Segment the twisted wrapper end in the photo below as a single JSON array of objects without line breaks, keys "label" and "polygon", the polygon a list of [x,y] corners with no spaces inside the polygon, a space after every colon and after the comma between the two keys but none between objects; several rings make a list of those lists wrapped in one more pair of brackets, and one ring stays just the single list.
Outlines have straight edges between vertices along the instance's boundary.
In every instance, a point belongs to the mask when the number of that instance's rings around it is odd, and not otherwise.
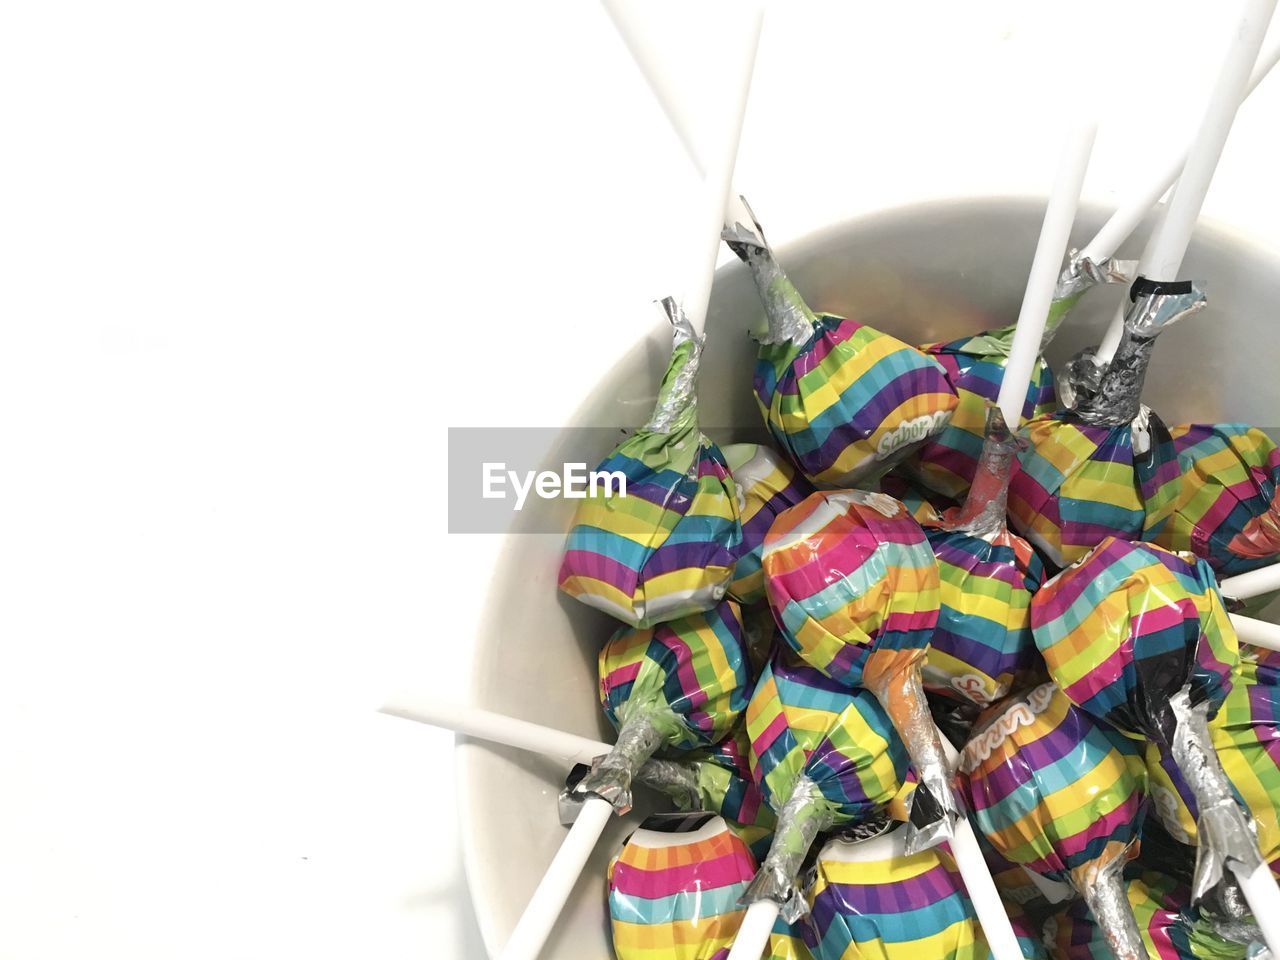
[{"label": "twisted wrapper end", "polygon": [[[658,301],[673,328],[673,349],[672,358],[661,384],[654,410],[644,429],[650,432],[662,434],[670,433],[696,413],[696,381],[706,338],[697,334],[679,304],[671,296]],[[680,349],[686,344],[690,344],[686,350]]]},{"label": "twisted wrapper end", "polygon": [[726,224],[721,237],[733,252],[748,266],[764,304],[768,325],[767,331],[757,338],[760,343],[768,345],[786,343],[801,345],[812,336],[816,322],[816,316],[805,303],[774,257],[763,230],[744,197],[739,197],[739,201],[750,221],[749,225],[737,220]]},{"label": "twisted wrapper end", "polygon": [[[1127,848],[1122,848],[1087,864],[1070,872],[1073,884],[1087,903],[1107,942],[1117,960],[1146,960],[1147,953],[1123,883],[1123,869],[1128,859]],[[1108,847],[1119,847],[1119,843],[1111,843]]]},{"label": "twisted wrapper end", "polygon": [[1137,275],[1138,260],[1109,257],[1097,262],[1088,257],[1081,257],[1078,250],[1070,250],[1068,260],[1058,280],[1053,296],[1053,300],[1062,300],[1084,292],[1095,285],[1118,283],[1132,283]]},{"label": "twisted wrapper end", "polygon": [[1096,357],[1096,348],[1087,347],[1076,354],[1060,367],[1055,376],[1055,390],[1059,404],[1065,409],[1075,409],[1084,404],[1095,395],[1100,385],[1105,369]]},{"label": "twisted wrapper end", "polygon": [[596,796],[609,802],[620,816],[628,813],[632,806],[632,786],[636,773],[663,744],[663,737],[653,716],[643,711],[638,711],[625,720],[619,732],[618,739],[611,751],[596,762],[591,770],[573,789],[573,796]]},{"label": "twisted wrapper end", "polygon": [[683,763],[669,760],[651,759],[644,763],[636,775],[636,781],[670,798],[676,807],[683,811],[694,811],[703,809],[703,800],[699,785],[697,763]]},{"label": "twisted wrapper end", "polygon": [[1028,442],[1014,434],[1009,428],[998,406],[989,402],[983,444],[973,483],[962,507],[952,515],[950,510],[944,521],[944,529],[958,531],[992,542],[1006,530],[1007,500],[1013,462],[1019,452],[1028,446]]},{"label": "twisted wrapper end", "polygon": [[1224,880],[1227,865],[1234,862],[1251,872],[1263,864],[1258,850],[1251,816],[1238,804],[1211,742],[1206,703],[1191,705],[1188,684],[1172,696],[1170,703],[1176,722],[1172,745],[1173,759],[1195,798],[1198,810],[1197,828],[1198,838],[1197,856],[1192,888],[1192,902],[1197,903],[1212,889]]},{"label": "twisted wrapper end", "polygon": [[814,781],[801,774],[780,811],[772,845],[757,873],[739,901],[744,907],[763,900],[770,900],[780,905],[782,917],[789,923],[795,923],[809,911],[799,888],[798,879],[805,860],[819,833],[833,825],[834,817],[829,804]]}]

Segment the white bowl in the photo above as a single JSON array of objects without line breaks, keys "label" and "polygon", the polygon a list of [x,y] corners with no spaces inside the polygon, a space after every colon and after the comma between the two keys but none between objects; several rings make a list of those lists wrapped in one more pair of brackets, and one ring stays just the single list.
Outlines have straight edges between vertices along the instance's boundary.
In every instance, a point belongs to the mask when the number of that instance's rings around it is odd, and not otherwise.
[{"label": "white bowl", "polygon": [[[1014,321],[1043,212],[1043,200],[969,199],[896,209],[827,229],[778,251],[778,258],[812,307],[863,321],[914,344],[946,339]],[[526,532],[533,528],[566,530],[573,510],[570,501],[530,501],[507,537],[492,582],[476,645],[474,701],[485,707],[578,733],[613,739],[596,698],[596,652],[617,624],[556,591],[556,578],[564,536]],[[1169,422],[1242,420],[1268,428],[1279,426],[1280,394],[1276,342],[1280,319],[1280,256],[1245,243],[1219,227],[1201,225],[1182,274],[1199,280],[1210,298],[1206,312],[1161,336],[1143,397]],[[491,954],[503,944],[566,831],[557,821],[556,798],[566,772],[544,758],[465,741],[459,745],[458,771],[464,860],[480,928]],[[720,443],[764,437],[751,386],[755,350],[746,330],[763,311],[746,271],[734,263],[717,276],[708,324],[708,347],[699,382],[699,413],[705,431]],[[609,452],[598,434],[575,434],[570,427],[638,426],[646,419],[670,351],[669,332],[656,324],[605,375],[578,369],[586,399],[546,460],[597,462]],[[614,823],[577,887],[543,956],[544,960],[606,960],[611,956],[605,895],[605,866],[638,815]],[[1118,287],[1091,291],[1064,326],[1049,353],[1055,362],[1096,341],[1125,291]],[[1083,246],[1103,220],[1101,210],[1082,213],[1072,243]],[[1135,258],[1144,238],[1139,234],[1121,253]]]}]

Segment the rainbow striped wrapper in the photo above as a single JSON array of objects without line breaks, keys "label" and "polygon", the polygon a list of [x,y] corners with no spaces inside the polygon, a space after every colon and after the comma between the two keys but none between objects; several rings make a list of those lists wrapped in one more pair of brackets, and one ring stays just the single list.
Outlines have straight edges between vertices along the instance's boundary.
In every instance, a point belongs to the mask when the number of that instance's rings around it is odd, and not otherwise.
[{"label": "rainbow striped wrapper", "polygon": [[1174,503],[1179,478],[1177,464],[1167,432],[1154,413],[1148,416],[1152,442],[1148,453],[1135,454],[1132,425],[1102,426],[1081,422],[1074,412],[1066,411],[1028,421],[1022,432],[1030,444],[1019,457],[1020,469],[1014,472],[1009,489],[1009,515],[1012,526],[1040,549],[1059,567],[1073,563],[1108,536],[1137,540],[1166,521]]},{"label": "rainbow striped wrapper", "polygon": [[945,428],[958,402],[941,365],[910,345],[856,321],[823,314],[814,316],[811,335],[801,342],[761,343],[754,381],[757,399],[770,433],[809,479],[820,486],[839,488],[859,483],[884,473],[920,444]]},{"label": "rainbow striped wrapper", "polygon": [[749,671],[742,636],[742,619],[737,603],[726,600],[711,610],[647,628],[623,628],[600,650],[598,664],[601,702],[610,721],[620,729],[632,718],[643,712],[660,728],[664,746],[687,750],[715,744],[729,735],[745,708],[749,691]]},{"label": "rainbow striped wrapper", "polygon": [[711,608],[723,597],[732,576],[741,536],[737,491],[722,452],[699,431],[693,390],[702,344],[677,307],[669,306],[675,331],[675,346],[651,422],[622,442],[597,468],[598,473],[626,477],[625,494],[595,484],[577,509],[566,543],[558,580],[562,591],[633,626],[647,626]]},{"label": "rainbow striped wrapper", "polygon": [[904,854],[900,840],[894,843],[830,841],[818,855],[815,881],[810,890],[811,916],[806,934],[816,960],[860,960],[871,957],[883,960],[933,958],[940,960],[986,960],[990,953],[955,865],[948,851],[938,846],[912,855]]},{"label": "rainbow striped wrapper", "polygon": [[1049,955],[1044,944],[1044,932],[1040,922],[1020,905],[1005,900],[1005,906],[1023,958],[1027,960],[1049,960]]},{"label": "rainbow striped wrapper", "polygon": [[742,528],[742,539],[737,551],[735,568],[728,589],[730,596],[744,604],[753,604],[765,600],[764,574],[761,563],[766,535],[779,514],[800,502],[813,492],[813,486],[779,455],[765,445],[745,443],[727,446],[722,450],[735,481]]},{"label": "rainbow striped wrapper", "polygon": [[762,960],[814,960],[812,954],[802,938],[802,926],[788,923],[780,917],[775,923],[774,928],[770,934],[767,950]]},{"label": "rainbow striped wrapper", "polygon": [[1030,610],[1032,596],[1044,580],[1044,566],[1028,542],[1004,529],[989,539],[958,530],[946,530],[934,525],[925,529],[937,561],[940,577],[940,614],[921,675],[927,691],[987,706],[1008,693],[1017,682],[1034,675],[1040,663],[1031,629]]},{"label": "rainbow striped wrapper", "polygon": [[1181,425],[1170,430],[1181,473],[1175,504],[1169,519],[1151,539],[1165,548],[1188,551],[1208,561],[1220,577],[1234,575],[1275,562],[1280,550],[1280,451],[1265,433],[1246,424]]},{"label": "rainbow striped wrapper", "polygon": [[[1153,960],[1244,960],[1244,947],[1221,938],[1190,904],[1191,889],[1174,879],[1151,870],[1144,870],[1126,883],[1126,895],[1136,920],[1146,955]],[[1114,954],[1084,903],[1075,900],[1046,921],[1046,933],[1054,949],[1054,956],[1063,960],[1114,960]]]},{"label": "rainbow striped wrapper", "polygon": [[[1245,662],[1240,677],[1225,698],[1210,726],[1211,739],[1224,772],[1239,799],[1252,814],[1259,850],[1274,874],[1280,879],[1280,751],[1280,690],[1265,680],[1260,681],[1252,665]],[[1145,757],[1151,780],[1150,790],[1154,808],[1162,824],[1175,840],[1197,846],[1199,809],[1194,794],[1172,759],[1151,743]]]},{"label": "rainbow striped wrapper", "polygon": [[781,651],[763,672],[746,710],[751,771],[767,802],[776,812],[787,802],[798,779],[803,775],[817,783],[836,823],[864,820],[881,812],[899,790],[908,765],[906,752],[874,695],[861,690],[852,691]]},{"label": "rainbow striped wrapper", "polygon": [[721,818],[708,814],[692,814],[685,817],[654,817],[633,833],[608,869],[608,896],[614,949],[618,960],[725,960],[745,913],[738,901],[758,867],[752,854]]},{"label": "rainbow striped wrapper", "polygon": [[844,491],[816,493],[779,517],[769,535],[763,558],[769,602],[787,643],[809,663],[848,686],[863,685],[868,673],[884,673],[888,661],[905,670],[920,665],[937,621],[940,601],[938,566],[923,530],[900,502],[884,494]]},{"label": "rainbow striped wrapper", "polygon": [[957,502],[940,494],[925,490],[914,481],[897,473],[889,473],[877,480],[877,490],[902,502],[915,519],[923,526],[939,522],[946,510],[958,506]]},{"label": "rainbow striped wrapper", "polygon": [[1145,782],[1137,746],[1091,720],[1087,714],[1073,706],[1054,684],[1045,684],[1008,703],[976,729],[961,755],[962,788],[969,800],[974,824],[1004,858],[1056,881],[1072,883],[1083,894],[1089,872],[1131,859],[1137,852],[1135,840],[1145,809]]},{"label": "rainbow striped wrapper", "polygon": [[[956,500],[962,498],[973,481],[982,450],[988,403],[996,401],[1012,341],[1014,326],[1009,326],[948,342],[925,345],[920,350],[941,364],[958,399],[958,404],[946,428],[923,445],[907,462],[907,468],[928,488]],[[1022,414],[1024,420],[1049,415],[1057,409],[1053,374],[1041,357],[1036,359]]]},{"label": "rainbow striped wrapper", "polygon": [[1107,538],[1082,560],[1047,583],[1032,599],[1032,625],[1035,639],[1052,675],[1072,702],[1130,736],[1169,747],[1175,722],[1168,699],[1188,684],[1192,705],[1207,702],[1211,716],[1228,692],[1239,657],[1238,644],[1208,563],[1147,544]]}]

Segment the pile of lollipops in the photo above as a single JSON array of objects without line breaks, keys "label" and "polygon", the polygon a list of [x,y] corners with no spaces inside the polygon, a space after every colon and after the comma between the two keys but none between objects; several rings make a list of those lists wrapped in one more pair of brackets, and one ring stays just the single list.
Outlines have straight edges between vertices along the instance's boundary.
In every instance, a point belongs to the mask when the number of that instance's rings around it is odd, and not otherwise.
[{"label": "pile of lollipops", "polygon": [[[1018,322],[944,343],[912,345],[860,322],[812,309],[780,265],[753,213],[729,190],[746,85],[724,149],[706,164],[709,221],[756,282],[765,318],[743,317],[759,343],[751,386],[772,443],[717,443],[700,431],[696,398],[709,284],[704,277],[664,305],[674,349],[649,419],[598,466],[626,478],[625,492],[594,491],[576,511],[559,570],[559,589],[619,621],[599,650],[599,696],[617,741],[568,749],[564,735],[460,710],[443,723],[552,754],[588,760],[569,777],[560,809],[572,828],[501,956],[535,958],[607,821],[629,812],[637,788],[668,799],[677,812],[650,817],[633,832],[609,869],[607,905],[619,960],[898,957],[1241,957],[1280,951],[1280,708],[1273,629],[1238,613],[1280,588],[1280,449],[1263,431],[1245,424],[1170,424],[1141,402],[1156,339],[1204,309],[1207,297],[1179,271],[1205,191],[1260,47],[1273,0],[1250,4],[1161,218],[1139,263],[1113,256],[1168,182],[1121,209],[1081,252],[1066,250],[1094,132],[1087,127],[1071,135],[1049,202]],[[1126,284],[1127,304],[1100,345],[1051,373],[1042,350],[1076,304],[1098,283]],[[1280,55],[1272,48],[1258,62],[1254,84]]]}]

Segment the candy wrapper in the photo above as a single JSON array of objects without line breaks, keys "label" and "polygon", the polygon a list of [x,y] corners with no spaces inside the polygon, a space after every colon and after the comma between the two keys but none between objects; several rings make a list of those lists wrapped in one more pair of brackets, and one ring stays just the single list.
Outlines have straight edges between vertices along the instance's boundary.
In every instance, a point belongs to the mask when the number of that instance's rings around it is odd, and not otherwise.
[{"label": "candy wrapper", "polygon": [[1212,745],[1208,722],[1230,691],[1239,662],[1238,644],[1207,562],[1149,545],[1107,538],[1083,560],[1056,577],[1035,596],[1032,609],[1033,632],[1051,673],[1072,702],[1134,739],[1149,741],[1188,777],[1190,788],[1199,799],[1202,822],[1194,893],[1197,900],[1221,879],[1224,864],[1232,860],[1257,867],[1260,861],[1245,811],[1236,803]]},{"label": "candy wrapper", "polygon": [[793,924],[807,909],[797,882],[804,860],[819,833],[838,825],[878,818],[899,790],[908,764],[907,754],[875,697],[865,691],[852,691],[781,651],[761,676],[747,710],[751,768],[768,804],[779,814],[774,843],[746,897],[748,902],[769,898],[782,905],[782,917]]},{"label": "candy wrapper", "polygon": [[674,353],[662,382],[655,410],[648,424],[628,437],[596,468],[598,473],[626,477],[625,495],[595,483],[577,510],[567,540],[558,580],[562,591],[633,626],[643,627],[710,609],[723,598],[732,576],[742,536],[737,491],[723,454],[698,429],[695,383],[703,342],[671,299],[663,302],[674,328]]},{"label": "candy wrapper", "polygon": [[777,516],[812,493],[813,486],[783,458],[764,445],[754,444],[733,444],[724,448],[723,453],[730,468],[738,494],[742,529],[742,539],[738,549],[735,569],[728,590],[733,598],[744,604],[755,604],[765,600],[764,574],[761,565],[765,537]]},{"label": "candy wrapper", "polygon": [[913,347],[861,323],[811,311],[777,263],[757,221],[736,223],[723,234],[728,245],[748,266],[765,306],[769,331],[761,338],[754,387],[765,421],[776,442],[811,481],[822,487],[843,487],[876,478],[946,426],[958,401],[940,365]]},{"label": "candy wrapper", "polygon": [[1276,562],[1280,552],[1280,449],[1262,431],[1244,424],[1196,425],[1175,426],[1170,432],[1181,474],[1176,501],[1167,522],[1152,536],[1153,541],[1172,550],[1185,550],[1208,561],[1220,578],[1241,573]]},{"label": "candy wrapper", "polygon": [[746,846],[721,818],[708,813],[651,816],[633,833],[608,869],[608,895],[614,951],[618,960],[723,960],[741,924],[744,910],[737,904],[756,870],[756,863]]},{"label": "candy wrapper", "polygon": [[958,506],[956,501],[935,492],[926,490],[914,481],[897,473],[890,473],[878,479],[876,486],[878,491],[901,501],[912,515],[922,526],[939,521],[946,510]]},{"label": "candy wrapper", "polygon": [[813,956],[802,938],[802,926],[789,924],[780,917],[776,922],[773,930],[770,935],[767,951],[762,960],[814,960]]},{"label": "candy wrapper", "polygon": [[990,954],[956,866],[945,848],[935,848],[908,855],[905,851],[905,828],[900,826],[878,837],[857,841],[835,838],[822,847],[815,867],[816,875],[809,894],[811,916],[806,929],[807,940],[816,960],[860,960],[873,957],[883,960],[926,958],[941,960],[985,960]]},{"label": "candy wrapper", "polygon": [[901,503],[884,494],[844,491],[816,493],[778,518],[765,545],[764,564],[769,602],[786,642],[810,664],[841,683],[870,690],[882,703],[910,754],[920,784],[912,798],[912,853],[949,835],[954,819],[959,815],[942,746],[924,696],[920,673],[939,611],[938,566],[923,530]]},{"label": "candy wrapper", "polygon": [[1138,929],[1127,904],[1121,877],[1125,864],[1137,854],[1137,831],[1145,811],[1145,779],[1137,747],[1093,721],[1082,711],[1074,707],[1054,684],[1045,684],[992,710],[979,724],[961,754],[960,769],[975,826],[1004,857],[1050,879],[1069,883],[1084,897],[1119,960],[1139,960],[1143,955]]},{"label": "candy wrapper", "polygon": [[[983,445],[987,406],[997,399],[1012,344],[1015,325],[1010,325],[971,336],[920,348],[942,365],[959,402],[946,429],[923,445],[908,462],[908,467],[928,488],[952,498],[964,497],[977,470]],[[1062,273],[1050,307],[1041,344],[1042,353],[1067,315],[1089,288],[1098,283],[1131,282],[1134,262],[1109,260],[1097,266],[1088,260],[1072,259]],[[1023,420],[1046,416],[1058,409],[1053,374],[1041,355],[1034,364],[1022,414]]]},{"label": "candy wrapper", "polygon": [[740,721],[730,736],[714,746],[693,751],[676,760],[652,759],[644,764],[637,777],[641,783],[668,796],[679,809],[685,811],[709,811],[724,817],[733,831],[748,844],[757,860],[762,859],[768,850],[776,820],[774,813],[764,802],[758,786],[752,778],[748,761],[749,744],[745,723]]},{"label": "candy wrapper", "polygon": [[[1224,773],[1236,795],[1251,813],[1257,846],[1275,876],[1280,877],[1280,755],[1280,693],[1271,682],[1259,681],[1254,663],[1243,662],[1241,679],[1233,686],[1209,726],[1211,741]],[[1154,809],[1173,838],[1186,844],[1199,844],[1198,824],[1199,808],[1195,794],[1171,758],[1153,744],[1147,748],[1146,759],[1151,778]]]},{"label": "candy wrapper", "polygon": [[623,628],[602,648],[598,664],[601,701],[609,719],[619,731],[614,747],[573,790],[577,796],[601,796],[622,813],[630,809],[632,781],[639,769],[661,748],[688,750],[714,745],[728,736],[744,711],[749,693],[749,677],[739,607],[729,600],[710,611],[645,629]]},{"label": "candy wrapper", "polygon": [[[1190,890],[1168,877],[1148,869],[1126,883],[1126,897],[1137,922],[1147,957],[1153,960],[1244,960],[1244,947],[1219,937],[1205,922],[1198,922],[1196,912],[1189,906]],[[1078,900],[1045,921],[1046,934],[1054,948],[1054,956],[1063,960],[1115,960],[1101,929]]]},{"label": "candy wrapper", "polygon": [[1009,431],[997,407],[990,406],[981,460],[965,505],[924,526],[937,561],[940,575],[940,612],[922,674],[926,691],[986,706],[1007,694],[1017,682],[1031,677],[1038,668],[1039,659],[1030,626],[1030,598],[1044,580],[1043,564],[1028,542],[1008,531],[1005,515],[1008,487],[1019,442]]},{"label": "candy wrapper", "polygon": [[1205,296],[1187,284],[1158,284],[1140,279],[1134,284],[1125,324],[1126,335],[1095,396],[1074,409],[1031,420],[1023,430],[1031,445],[1020,455],[1021,469],[1014,474],[1010,487],[1009,516],[1014,528],[1043,551],[1059,567],[1074,562],[1108,535],[1135,540],[1164,523],[1173,507],[1179,479],[1177,461],[1168,432],[1159,418],[1141,405],[1140,394],[1156,336],[1171,325],[1203,308]]}]

